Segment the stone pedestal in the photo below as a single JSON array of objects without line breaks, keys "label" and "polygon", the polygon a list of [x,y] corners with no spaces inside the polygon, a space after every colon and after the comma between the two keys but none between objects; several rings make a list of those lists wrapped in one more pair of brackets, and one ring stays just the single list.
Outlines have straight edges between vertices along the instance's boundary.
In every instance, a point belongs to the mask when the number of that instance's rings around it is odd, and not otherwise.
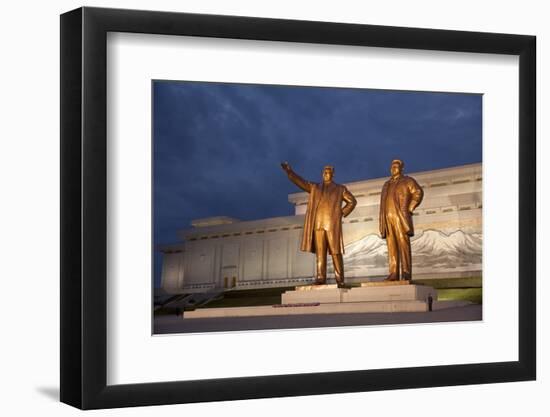
[{"label": "stone pedestal", "polygon": [[433,301],[437,301],[437,291],[432,287],[421,285],[414,285],[407,281],[383,281],[381,282],[374,282],[362,283],[360,287],[356,287],[349,290],[342,296],[342,302],[369,302],[392,301],[418,301],[427,302],[428,296],[431,294]]},{"label": "stone pedestal", "polygon": [[346,289],[339,289],[335,283],[331,285],[309,285],[296,287],[295,290],[287,291],[281,295],[281,304],[292,304],[315,303],[339,303],[343,302],[343,297],[346,292],[350,290]]},{"label": "stone pedestal", "polygon": [[412,284],[408,281],[382,281],[362,283],[360,287],[354,287],[347,289],[341,289],[334,285],[309,285],[296,287],[294,290],[283,293],[281,299],[281,305],[308,304],[317,303],[324,304],[347,303],[373,303],[372,308],[377,311],[426,311],[428,297],[431,293],[433,301],[437,301],[437,291],[432,287]]}]

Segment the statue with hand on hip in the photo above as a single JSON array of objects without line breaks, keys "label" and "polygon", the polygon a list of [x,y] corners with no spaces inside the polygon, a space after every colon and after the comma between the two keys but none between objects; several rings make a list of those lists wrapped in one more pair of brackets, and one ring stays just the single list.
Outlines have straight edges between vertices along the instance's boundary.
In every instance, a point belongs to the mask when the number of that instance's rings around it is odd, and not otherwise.
[{"label": "statue with hand on hip", "polygon": [[410,237],[414,236],[413,217],[413,212],[423,199],[423,190],[413,178],[403,175],[404,164],[402,160],[396,159],[391,162],[391,177],[383,186],[380,203],[379,226],[380,236],[387,240],[389,267],[389,274],[385,280],[389,281],[412,280],[412,266]]}]

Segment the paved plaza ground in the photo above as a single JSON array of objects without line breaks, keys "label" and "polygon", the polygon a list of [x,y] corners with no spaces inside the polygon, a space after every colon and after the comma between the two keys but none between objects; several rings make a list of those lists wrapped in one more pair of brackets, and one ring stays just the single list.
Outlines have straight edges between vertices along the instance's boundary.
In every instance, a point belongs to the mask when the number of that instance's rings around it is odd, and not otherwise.
[{"label": "paved plaza ground", "polygon": [[482,320],[482,304],[473,304],[461,307],[439,309],[435,302],[434,311],[430,312],[398,313],[378,313],[297,315],[293,316],[236,317],[214,318],[189,318],[173,315],[159,315],[154,318],[154,334],[194,333],[199,332],[228,331],[304,328],[375,325],[425,323],[436,322],[476,321]]}]

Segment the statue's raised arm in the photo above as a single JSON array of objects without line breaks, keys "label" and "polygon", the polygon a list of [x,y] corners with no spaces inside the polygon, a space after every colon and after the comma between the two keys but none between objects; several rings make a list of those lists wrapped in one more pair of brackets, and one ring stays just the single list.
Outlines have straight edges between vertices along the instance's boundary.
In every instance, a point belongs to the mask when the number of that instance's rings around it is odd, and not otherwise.
[{"label": "statue's raised arm", "polygon": [[296,185],[303,190],[309,193],[313,187],[313,183],[305,180],[293,171],[289,163],[284,161],[281,165],[282,169],[285,171],[289,179]]}]

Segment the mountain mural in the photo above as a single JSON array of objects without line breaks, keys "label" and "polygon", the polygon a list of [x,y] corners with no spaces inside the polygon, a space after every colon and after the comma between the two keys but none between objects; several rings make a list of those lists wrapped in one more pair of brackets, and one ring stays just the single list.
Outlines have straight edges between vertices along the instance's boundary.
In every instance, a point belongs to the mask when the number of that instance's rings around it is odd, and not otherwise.
[{"label": "mountain mural", "polygon": [[[413,262],[413,268],[435,272],[454,270],[481,270],[482,258],[482,233],[466,233],[461,230],[457,230],[448,234],[437,230],[424,230],[411,239]],[[363,238],[346,246],[344,260],[346,271],[353,273],[370,272],[374,270],[387,268],[387,242],[376,234],[369,234]]]}]

